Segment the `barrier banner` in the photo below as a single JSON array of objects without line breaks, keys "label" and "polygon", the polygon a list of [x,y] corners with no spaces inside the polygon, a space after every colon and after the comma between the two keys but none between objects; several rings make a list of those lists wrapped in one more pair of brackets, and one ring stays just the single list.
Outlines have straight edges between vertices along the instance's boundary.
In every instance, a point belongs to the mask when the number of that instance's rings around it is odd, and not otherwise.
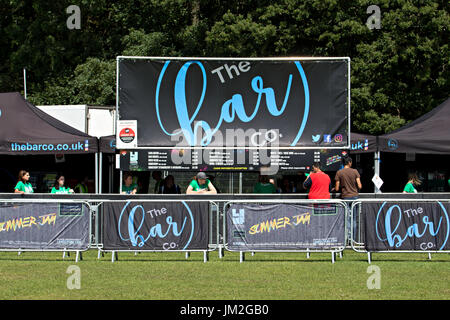
[{"label": "barrier banner", "polygon": [[449,214],[448,214],[450,207],[448,203],[443,203],[439,201],[433,202],[363,202],[362,205],[363,240],[367,251],[411,250],[426,251],[450,250],[449,237],[450,233]]},{"label": "barrier banner", "polygon": [[85,250],[89,248],[90,230],[90,220],[89,207],[84,203],[11,203],[2,203],[0,206],[0,248],[7,249],[18,249],[51,250],[60,249]]},{"label": "barrier banner", "polygon": [[265,250],[285,250],[320,249],[325,250],[345,246],[345,218],[345,208],[341,205],[332,203],[328,204],[308,204],[304,205],[294,204],[236,204],[231,205],[227,211],[227,231],[228,249],[238,251]]},{"label": "barrier banner", "polygon": [[208,250],[209,232],[209,202],[188,202],[184,201],[176,202],[129,202],[104,202],[103,218],[103,249],[108,250]]},{"label": "barrier banner", "polygon": [[[121,120],[137,120],[137,147],[232,147],[274,148],[281,147],[344,148],[349,147],[349,58],[337,58],[310,60],[295,59],[289,60],[256,60],[240,58],[230,59],[200,59],[195,60],[152,58],[118,57],[118,112]],[[117,147],[123,149],[128,147],[119,145],[121,141],[117,139]]]}]

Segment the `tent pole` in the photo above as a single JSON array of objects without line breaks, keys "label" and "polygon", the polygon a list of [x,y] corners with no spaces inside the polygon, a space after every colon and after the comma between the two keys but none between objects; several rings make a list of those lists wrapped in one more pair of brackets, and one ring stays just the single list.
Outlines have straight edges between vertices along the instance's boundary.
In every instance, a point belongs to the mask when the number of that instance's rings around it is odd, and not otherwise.
[{"label": "tent pole", "polygon": [[119,170],[120,174],[119,180],[120,178],[119,189],[119,194],[121,194],[122,186],[123,174],[122,170]]},{"label": "tent pole", "polygon": [[102,162],[103,157],[103,153],[101,152],[99,152],[99,193],[102,194],[102,175],[103,169],[102,171],[103,164],[103,160]]},{"label": "tent pole", "polygon": [[27,98],[27,93],[26,78],[26,70],[24,67],[23,71],[24,83],[24,97],[26,101]]},{"label": "tent pole", "polygon": [[95,154],[95,193],[98,194],[98,155],[99,155],[97,151]]},{"label": "tent pole", "polygon": [[[376,151],[375,154],[374,160],[374,164],[375,174],[378,176],[380,176],[380,151]],[[374,192],[376,193],[380,193],[380,189],[378,189],[375,185],[375,189]]]}]

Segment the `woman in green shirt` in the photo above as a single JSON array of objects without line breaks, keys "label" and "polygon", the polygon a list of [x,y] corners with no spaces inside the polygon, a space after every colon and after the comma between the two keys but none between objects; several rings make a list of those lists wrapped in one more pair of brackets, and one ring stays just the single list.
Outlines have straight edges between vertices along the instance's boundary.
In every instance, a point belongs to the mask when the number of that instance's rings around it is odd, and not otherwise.
[{"label": "woman in green shirt", "polygon": [[22,194],[27,193],[34,193],[33,188],[30,182],[29,183],[30,175],[26,170],[20,170],[18,178],[18,181],[14,189],[14,192]]},{"label": "woman in green shirt", "polygon": [[415,173],[409,174],[408,181],[404,188],[403,193],[417,193],[415,186],[419,186],[421,183],[420,179],[419,179]]},{"label": "woman in green shirt", "polygon": [[54,187],[52,188],[51,193],[54,194],[65,194],[74,193],[74,190],[70,188],[66,188],[64,185],[65,181],[65,177],[62,175],[58,175],[55,181]]},{"label": "woman in green shirt", "polygon": [[122,189],[121,194],[136,194],[137,192],[138,186],[134,183],[133,182],[133,178],[131,174],[126,173],[124,176],[124,182],[122,186]]}]

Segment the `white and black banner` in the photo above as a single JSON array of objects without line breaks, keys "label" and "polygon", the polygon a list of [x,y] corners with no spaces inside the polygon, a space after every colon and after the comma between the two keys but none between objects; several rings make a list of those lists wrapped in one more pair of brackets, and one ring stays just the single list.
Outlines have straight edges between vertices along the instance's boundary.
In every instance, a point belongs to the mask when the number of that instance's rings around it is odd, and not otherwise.
[{"label": "white and black banner", "polygon": [[227,209],[227,249],[235,251],[268,250],[302,250],[307,249],[328,250],[345,245],[345,209],[343,205],[334,203],[318,204],[250,204],[234,203]]}]

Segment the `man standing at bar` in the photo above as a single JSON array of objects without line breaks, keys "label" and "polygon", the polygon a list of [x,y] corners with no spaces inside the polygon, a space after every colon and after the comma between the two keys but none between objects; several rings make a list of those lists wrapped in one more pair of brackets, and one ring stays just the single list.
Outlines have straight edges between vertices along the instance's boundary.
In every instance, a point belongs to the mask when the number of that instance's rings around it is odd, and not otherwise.
[{"label": "man standing at bar", "polygon": [[[338,192],[341,190],[341,199],[346,201],[346,203],[349,209],[352,207],[352,200],[358,199],[359,195],[359,190],[361,190],[362,186],[359,172],[355,169],[351,168],[352,166],[352,161],[351,157],[345,157],[344,160],[344,168],[338,171],[337,172],[335,178],[335,191]],[[353,220],[353,237],[351,234],[350,227],[349,227],[348,231],[349,235],[352,239],[355,239],[356,233],[356,216],[355,212],[352,212]],[[350,225],[350,221],[348,221],[348,227]]]},{"label": "man standing at bar", "polygon": [[305,189],[309,188],[308,199],[330,199],[331,180],[329,176],[320,169],[320,162],[315,162],[312,166],[312,172],[308,176],[304,182],[303,185]]},{"label": "man standing at bar", "polygon": [[335,178],[335,191],[338,192],[341,190],[341,198],[344,200],[354,200],[358,199],[359,195],[359,191],[362,187],[359,172],[355,169],[351,168],[352,166],[352,161],[351,157],[345,157],[344,160],[344,168],[338,171],[337,172]]}]

